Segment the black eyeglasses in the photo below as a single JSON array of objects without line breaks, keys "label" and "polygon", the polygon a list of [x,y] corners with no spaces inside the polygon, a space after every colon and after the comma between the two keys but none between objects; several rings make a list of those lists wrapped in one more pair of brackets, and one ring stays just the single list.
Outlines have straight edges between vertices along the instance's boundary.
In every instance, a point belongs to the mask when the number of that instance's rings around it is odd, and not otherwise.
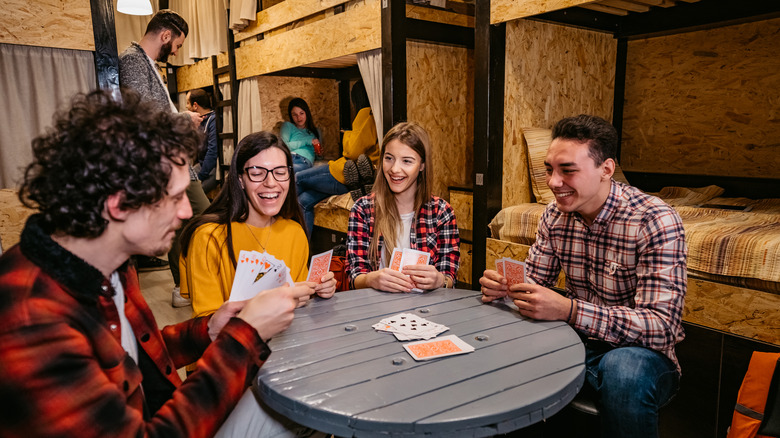
[{"label": "black eyeglasses", "polygon": [[269,173],[271,173],[277,182],[289,181],[291,175],[292,167],[288,166],[280,166],[272,169],[256,166],[251,166],[244,169],[251,182],[261,183],[265,181]]}]

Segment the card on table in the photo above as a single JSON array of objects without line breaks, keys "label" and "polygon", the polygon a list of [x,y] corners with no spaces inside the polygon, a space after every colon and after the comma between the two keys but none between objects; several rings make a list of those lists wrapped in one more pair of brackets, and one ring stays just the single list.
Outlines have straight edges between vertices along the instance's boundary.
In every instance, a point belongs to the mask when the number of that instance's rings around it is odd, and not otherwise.
[{"label": "card on table", "polygon": [[312,256],[312,258],[309,267],[309,271],[306,282],[321,283],[321,279],[330,271],[330,266],[333,252],[332,248],[331,250]]},{"label": "card on table", "polygon": [[398,340],[428,339],[432,338],[449,329],[448,327],[428,320],[409,313],[403,313],[382,319],[379,323],[372,325],[376,330],[389,332],[394,334]]},{"label": "card on table", "polygon": [[436,339],[413,342],[403,345],[407,351],[415,360],[420,361],[427,360],[454,355],[473,352],[474,348],[459,338],[455,335],[449,335]]}]

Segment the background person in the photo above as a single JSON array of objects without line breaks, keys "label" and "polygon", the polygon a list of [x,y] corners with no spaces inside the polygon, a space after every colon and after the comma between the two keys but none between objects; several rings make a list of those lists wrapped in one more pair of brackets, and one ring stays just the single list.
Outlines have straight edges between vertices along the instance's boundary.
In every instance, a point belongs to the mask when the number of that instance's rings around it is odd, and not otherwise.
[{"label": "background person", "polygon": [[[680,371],[674,345],[684,338],[681,318],[687,283],[685,235],[682,222],[676,211],[661,200],[612,179],[616,167],[617,133],[609,122],[596,116],[581,115],[560,120],[553,129],[552,140],[546,158],[547,182],[555,196],[555,202],[549,204],[540,221],[535,241],[526,260],[528,282],[507,288],[506,280],[493,270],[486,270],[480,281],[485,302],[510,295],[522,315],[536,319],[567,321],[582,336],[586,349],[586,380],[598,394],[602,435],[610,437],[658,437],[658,410],[669,402],[678,389]],[[561,295],[551,290],[561,270],[566,274],[566,293]]]},{"label": "background person", "polygon": [[283,261],[290,268],[293,281],[310,286],[317,295],[328,299],[334,294],[336,285],[333,272],[329,272],[320,284],[306,283],[309,248],[294,187],[291,183],[292,171],[292,158],[289,151],[277,136],[268,132],[258,132],[247,136],[239,142],[222,190],[202,216],[191,221],[182,233],[183,253],[180,263],[182,274],[182,293],[192,299],[194,316],[203,316],[214,312],[229,298],[240,250],[266,252]]},{"label": "background person", "polygon": [[212,104],[211,95],[202,89],[195,89],[188,92],[186,96],[186,104],[188,110],[198,113],[202,118],[199,129],[204,135],[204,139],[197,156],[196,163],[198,165],[197,176],[201,183],[204,193],[209,193],[217,187],[216,172],[218,157],[218,144],[216,126],[216,115],[212,108]]},{"label": "background person", "polygon": [[315,150],[320,148],[319,132],[316,127],[308,105],[302,98],[293,98],[288,105],[288,111],[289,121],[285,121],[282,125],[280,131],[280,136],[292,153],[294,170],[296,175],[303,170],[311,168],[315,160]]},{"label": "background person", "polygon": [[304,212],[304,217],[308,236],[311,237],[313,231],[314,207],[317,203],[330,196],[344,194],[349,191],[345,177],[345,166],[351,166],[353,175],[358,174],[356,165],[354,161],[359,159],[361,155],[367,155],[367,165],[375,166],[379,157],[379,150],[376,146],[377,140],[376,126],[371,111],[365,87],[362,81],[358,81],[351,90],[351,100],[358,112],[352,124],[352,130],[345,132],[342,140],[343,150],[343,156],[334,161],[330,161],[327,166],[319,166],[296,173],[296,182],[299,202]]},{"label": "background person", "polygon": [[[416,123],[407,122],[396,125],[384,136],[381,153],[382,172],[378,173],[374,185],[373,193],[359,199],[354,205],[350,213],[347,243],[348,268],[351,286],[356,289],[368,287],[389,292],[410,292],[413,287],[428,290],[444,287],[453,287],[459,264],[459,234],[453,209],[445,200],[432,195],[433,167],[430,158],[430,140],[425,130]],[[430,253],[430,265],[407,266],[400,272],[387,268],[394,248],[409,248]]]},{"label": "background person", "polygon": [[[39,212],[28,219],[19,244],[7,250],[0,259],[0,377],[4,407],[0,422],[3,437],[213,436],[222,425],[256,425],[270,432],[291,435],[297,428],[264,416],[258,411],[233,410],[270,352],[265,341],[290,325],[298,298],[312,292],[305,286],[264,291],[250,301],[227,303],[210,317],[189,320],[160,330],[141,293],[134,267],[126,263],[131,254],[160,255],[168,250],[176,228],[192,214],[184,191],[190,181],[186,164],[197,148],[199,137],[188,120],[157,112],[132,92],[125,93],[121,103],[113,100],[109,91],[98,91],[73,99],[72,107],[56,116],[54,127],[33,141],[33,163],[28,166],[19,192],[22,202]],[[198,371],[182,383],[175,369],[198,359]]]},{"label": "background person", "polygon": [[[166,62],[170,56],[175,56],[184,43],[189,30],[187,22],[177,13],[168,9],[157,11],[148,24],[144,35],[139,42],[134,42],[119,56],[119,75],[120,85],[131,89],[138,93],[144,101],[148,101],[159,111],[178,113],[155,62]],[[149,258],[142,256],[136,257],[140,270],[165,268],[170,266],[175,285],[179,285],[178,264],[180,249],[178,234],[168,254],[168,262],[155,257]],[[194,170],[189,167],[190,184],[186,191],[193,213],[196,217],[205,210],[209,202]],[[172,293],[172,306],[183,307],[189,305],[189,301],[181,296],[178,287],[174,286]],[[196,112],[186,111],[195,127],[201,123],[202,117]]]}]

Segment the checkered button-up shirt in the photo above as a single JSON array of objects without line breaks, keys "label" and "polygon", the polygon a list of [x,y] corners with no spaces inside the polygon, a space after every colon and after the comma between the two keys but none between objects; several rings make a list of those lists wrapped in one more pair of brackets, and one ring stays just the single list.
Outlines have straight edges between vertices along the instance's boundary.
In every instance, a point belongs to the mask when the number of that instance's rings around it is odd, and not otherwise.
[{"label": "checkered button-up shirt", "polygon": [[[435,266],[437,270],[455,281],[459,264],[459,234],[454,211],[444,199],[433,196],[416,214],[410,234],[410,247],[415,250],[426,251],[431,255],[429,263]],[[354,287],[354,280],[359,275],[374,271],[369,260],[369,245],[374,232],[375,216],[375,195],[371,194],[360,199],[355,203],[350,213],[348,229],[347,250],[348,271],[350,280],[350,287]],[[380,235],[379,252],[382,253],[384,242]]]},{"label": "checkered button-up shirt", "polygon": [[684,337],[681,319],[687,284],[686,258],[687,254],[683,225],[675,210],[656,197],[645,194],[634,187],[612,181],[610,193],[602,209],[589,227],[579,214],[561,212],[553,202],[549,205],[542,216],[535,241],[527,259],[528,277],[536,283],[548,287],[553,285],[561,268],[566,276],[566,295],[577,300],[577,309],[574,328],[584,335],[602,340],[617,346],[641,346],[659,351],[668,357],[679,367],[674,348]]}]

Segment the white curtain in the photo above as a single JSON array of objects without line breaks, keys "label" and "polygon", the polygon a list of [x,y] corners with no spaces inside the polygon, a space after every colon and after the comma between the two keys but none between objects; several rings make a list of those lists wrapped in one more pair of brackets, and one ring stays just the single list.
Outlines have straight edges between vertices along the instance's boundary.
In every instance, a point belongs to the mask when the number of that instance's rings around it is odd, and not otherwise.
[{"label": "white curtain", "polygon": [[240,80],[238,103],[238,137],[239,141],[249,134],[263,130],[259,89],[259,85],[257,77]]},{"label": "white curtain", "polygon": [[0,44],[0,91],[6,110],[0,113],[0,188],[15,188],[23,174],[23,168],[32,161],[31,141],[51,125],[55,111],[66,106],[74,94],[95,89],[97,85],[93,52],[4,44]]},{"label": "white curtain", "polygon": [[257,0],[230,0],[230,30],[239,31],[243,29],[248,25],[250,21],[255,21],[257,18]]},{"label": "white curtain", "polygon": [[381,49],[377,49],[369,51],[358,53],[357,58],[358,65],[368,96],[372,112],[374,117],[379,145],[384,137],[382,110],[383,106],[382,87],[382,62]]},{"label": "white curtain", "polygon": [[[138,42],[144,34],[152,15],[142,16],[130,15],[118,12],[116,8],[117,1],[113,0],[114,8],[115,25],[117,44],[117,51],[120,54],[129,47],[132,41]],[[150,0],[154,14],[159,10],[158,0]]]}]

